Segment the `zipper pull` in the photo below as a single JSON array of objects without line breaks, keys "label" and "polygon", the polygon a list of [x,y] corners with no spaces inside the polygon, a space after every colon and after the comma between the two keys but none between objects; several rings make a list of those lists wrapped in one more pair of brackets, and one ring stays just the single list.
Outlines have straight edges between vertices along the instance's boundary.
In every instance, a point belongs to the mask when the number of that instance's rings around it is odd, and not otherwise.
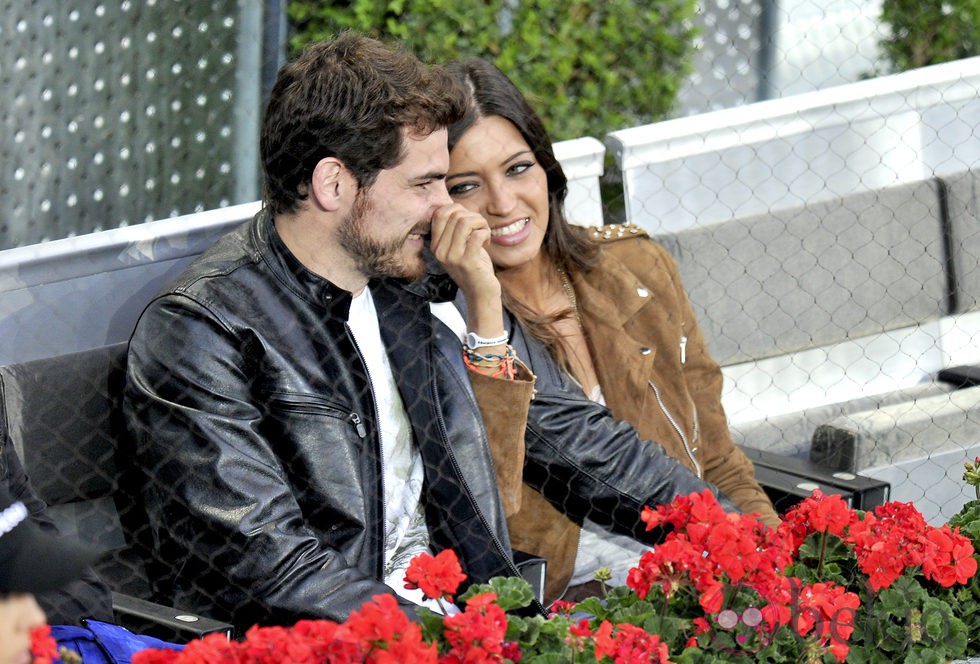
[{"label": "zipper pull", "polygon": [[680,361],[682,365],[686,363],[686,354],[687,336],[680,336]]},{"label": "zipper pull", "polygon": [[358,435],[362,439],[366,437],[366,429],[361,419],[358,414],[353,412],[348,417],[349,421],[353,424]]}]

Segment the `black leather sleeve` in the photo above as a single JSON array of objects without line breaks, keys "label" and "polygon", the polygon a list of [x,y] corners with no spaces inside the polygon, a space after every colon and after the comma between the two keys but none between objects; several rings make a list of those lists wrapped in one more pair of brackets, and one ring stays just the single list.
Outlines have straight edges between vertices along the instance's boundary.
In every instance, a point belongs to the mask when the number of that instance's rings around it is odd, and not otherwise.
[{"label": "black leather sleeve", "polygon": [[727,511],[738,512],[736,505],[711,484],[700,479],[691,471],[667,454],[662,445],[641,438],[632,425],[614,418],[608,409],[588,399],[576,383],[560,370],[540,343],[524,335],[518,327],[512,333],[511,344],[536,376],[536,394],[531,404],[527,423],[524,481],[571,518],[580,522],[586,518],[613,531],[630,535],[644,542],[655,543],[664,537],[662,531],[647,532],[640,516],[643,507],[669,503],[678,496],[710,489]]},{"label": "black leather sleeve", "polygon": [[181,571],[172,589],[158,583],[160,599],[247,627],[258,621],[286,622],[308,617],[341,620],[372,596],[392,591],[349,560],[343,551],[326,546],[306,524],[277,447],[285,444],[261,434],[268,406],[255,400],[250,359],[258,355],[200,304],[188,298],[172,296],[152,304],[144,314],[130,345],[125,410],[134,441],[133,453],[148,479],[145,494],[150,520],[161,542],[159,554]]}]

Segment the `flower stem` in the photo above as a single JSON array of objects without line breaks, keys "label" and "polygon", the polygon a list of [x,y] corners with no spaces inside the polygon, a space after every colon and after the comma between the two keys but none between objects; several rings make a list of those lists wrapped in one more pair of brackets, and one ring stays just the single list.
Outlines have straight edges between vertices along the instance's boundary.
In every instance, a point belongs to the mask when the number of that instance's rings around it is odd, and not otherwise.
[{"label": "flower stem", "polygon": [[824,563],[825,555],[827,544],[827,540],[828,532],[824,530],[821,534],[821,544],[820,551],[818,559],[817,572],[818,576],[822,574],[822,567]]}]

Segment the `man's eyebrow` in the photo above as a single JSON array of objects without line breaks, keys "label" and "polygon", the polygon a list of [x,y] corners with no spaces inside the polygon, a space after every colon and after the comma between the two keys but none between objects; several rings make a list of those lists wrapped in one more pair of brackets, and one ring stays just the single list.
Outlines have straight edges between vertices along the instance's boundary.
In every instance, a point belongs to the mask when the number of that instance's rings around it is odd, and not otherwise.
[{"label": "man's eyebrow", "polygon": [[410,179],[410,182],[415,183],[419,183],[437,180],[442,180],[446,179],[446,172],[432,172],[414,177]]}]

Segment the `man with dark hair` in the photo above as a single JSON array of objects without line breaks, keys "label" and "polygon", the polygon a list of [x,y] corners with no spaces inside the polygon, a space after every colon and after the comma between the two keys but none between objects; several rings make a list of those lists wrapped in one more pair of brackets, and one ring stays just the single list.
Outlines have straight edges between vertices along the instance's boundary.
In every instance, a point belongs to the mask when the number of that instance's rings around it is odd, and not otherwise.
[{"label": "man with dark hair", "polygon": [[[395,593],[407,609],[423,597],[404,588],[403,575],[411,556],[454,548],[471,583],[517,573],[504,520],[523,479],[567,513],[643,537],[639,509],[706,486],[565,385],[557,374],[534,380],[509,347],[498,283],[485,248],[491,232],[484,219],[451,202],[444,181],[449,162],[446,127],[461,116],[463,95],[445,71],[372,39],[345,33],[313,46],[280,70],[264,117],[261,140],[265,206],[255,218],[217,242],[146,308],[131,339],[126,392],[127,417],[134,434],[133,457],[146,474],[145,495],[158,557],[172,566],[172,574],[156,580],[162,600],[244,626],[314,617],[340,620],[378,593]],[[458,286],[466,304],[465,321],[451,304]],[[465,347],[450,326],[465,333]],[[426,238],[434,261],[426,261]]]}]

